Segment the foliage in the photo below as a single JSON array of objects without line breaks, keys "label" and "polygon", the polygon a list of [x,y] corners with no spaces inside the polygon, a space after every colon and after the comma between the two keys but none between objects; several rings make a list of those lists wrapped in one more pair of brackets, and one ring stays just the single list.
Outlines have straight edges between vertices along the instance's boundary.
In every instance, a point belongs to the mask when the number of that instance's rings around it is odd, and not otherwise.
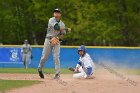
[{"label": "foliage", "polygon": [[53,14],[53,10],[58,7],[62,10],[62,20],[67,25],[65,26],[70,27],[72,28],[72,32],[67,34],[64,38],[64,42],[61,44],[72,45],[78,45],[82,44],[89,45],[102,45],[125,46],[138,46],[140,43],[140,36],[139,38],[140,32],[140,7],[139,0],[1,0],[0,3],[0,23],[0,42],[4,44],[22,44],[25,38],[29,40],[31,44],[43,44],[47,31],[46,32],[48,20]]}]

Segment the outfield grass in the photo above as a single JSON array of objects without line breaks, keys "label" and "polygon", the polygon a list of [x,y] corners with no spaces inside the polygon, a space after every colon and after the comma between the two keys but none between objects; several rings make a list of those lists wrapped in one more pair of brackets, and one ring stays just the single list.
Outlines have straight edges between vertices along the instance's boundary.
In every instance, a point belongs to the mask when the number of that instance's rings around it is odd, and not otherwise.
[{"label": "outfield grass", "polygon": [[140,75],[140,69],[126,69],[125,68],[124,73],[128,74],[132,75],[130,74],[135,75]]},{"label": "outfield grass", "polygon": [[31,81],[27,80],[0,80],[0,92],[4,93],[6,91],[14,88],[18,88],[26,86],[29,86],[35,84],[41,83],[43,81],[35,81],[31,80],[33,81],[29,80]]},{"label": "outfield grass", "polygon": [[[37,70],[38,69],[32,68],[27,69],[21,68],[0,68],[0,73],[14,73],[27,74],[37,74],[38,73]],[[127,74],[131,74],[140,75],[140,69],[119,69],[116,71],[120,71],[123,72]],[[55,69],[53,68],[44,68],[43,71],[45,73],[50,73],[54,74],[55,73]],[[61,68],[61,74],[72,74],[72,72],[65,68]],[[96,71],[98,71],[97,69]]]},{"label": "outfield grass", "polygon": [[[21,68],[0,68],[0,73],[15,73],[28,74],[37,74],[38,73],[37,70],[38,69],[32,68],[27,69]],[[44,68],[43,71],[45,73],[55,73],[55,69],[53,68]],[[63,68],[61,68],[61,74],[68,74],[73,73],[67,69]]]}]

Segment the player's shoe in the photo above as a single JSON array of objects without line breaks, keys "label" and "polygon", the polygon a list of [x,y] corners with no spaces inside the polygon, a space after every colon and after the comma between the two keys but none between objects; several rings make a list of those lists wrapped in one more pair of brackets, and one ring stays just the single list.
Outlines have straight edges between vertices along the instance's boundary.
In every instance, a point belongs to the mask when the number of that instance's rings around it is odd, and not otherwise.
[{"label": "player's shoe", "polygon": [[60,79],[60,73],[56,74],[55,75],[54,79]]},{"label": "player's shoe", "polygon": [[96,77],[92,76],[88,76],[84,79],[94,79]]},{"label": "player's shoe", "polygon": [[43,78],[44,80],[44,75],[42,71],[38,69],[38,71],[40,78]]}]

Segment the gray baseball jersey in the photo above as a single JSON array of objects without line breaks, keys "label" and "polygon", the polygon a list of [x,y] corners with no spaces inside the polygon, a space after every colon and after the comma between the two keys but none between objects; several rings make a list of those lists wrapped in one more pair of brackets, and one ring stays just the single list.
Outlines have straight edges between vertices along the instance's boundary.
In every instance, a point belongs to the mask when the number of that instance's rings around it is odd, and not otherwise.
[{"label": "gray baseball jersey", "polygon": [[23,54],[31,53],[32,47],[31,49],[30,44],[25,45],[27,44],[23,44],[21,52],[25,53]]},{"label": "gray baseball jersey", "polygon": [[57,36],[62,34],[66,34],[66,31],[65,30],[61,31],[61,32],[54,29],[54,25],[57,23],[58,23],[60,27],[64,27],[65,29],[65,25],[60,19],[60,22],[56,22],[58,21],[54,18],[56,17],[53,17],[49,19],[48,26],[47,33],[46,37],[52,37]]}]

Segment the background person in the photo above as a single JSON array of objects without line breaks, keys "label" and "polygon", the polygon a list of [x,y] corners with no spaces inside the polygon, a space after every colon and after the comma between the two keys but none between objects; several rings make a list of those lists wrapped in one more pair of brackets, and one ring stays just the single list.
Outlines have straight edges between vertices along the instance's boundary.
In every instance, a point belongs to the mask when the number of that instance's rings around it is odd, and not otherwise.
[{"label": "background person", "polygon": [[30,60],[31,62],[32,53],[32,49],[29,43],[28,44],[28,40],[25,40],[21,50],[23,63],[24,64],[24,68],[26,68],[27,70],[28,66]]}]

